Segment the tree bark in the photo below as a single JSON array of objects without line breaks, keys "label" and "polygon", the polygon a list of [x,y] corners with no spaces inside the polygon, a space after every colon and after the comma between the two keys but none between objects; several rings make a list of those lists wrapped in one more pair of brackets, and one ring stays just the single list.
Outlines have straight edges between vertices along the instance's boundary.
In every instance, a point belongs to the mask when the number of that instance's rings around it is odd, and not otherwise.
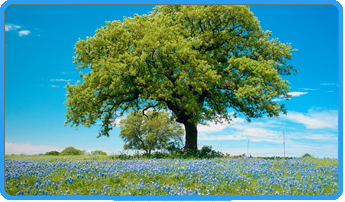
[{"label": "tree bark", "polygon": [[194,123],[187,122],[183,123],[185,127],[186,135],[184,151],[186,152],[188,150],[197,150],[197,124],[195,123]]}]

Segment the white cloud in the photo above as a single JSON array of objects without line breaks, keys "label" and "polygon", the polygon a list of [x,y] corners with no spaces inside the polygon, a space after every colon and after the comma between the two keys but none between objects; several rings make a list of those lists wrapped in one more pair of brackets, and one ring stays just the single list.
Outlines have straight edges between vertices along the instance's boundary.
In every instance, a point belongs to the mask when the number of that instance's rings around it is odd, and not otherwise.
[{"label": "white cloud", "polygon": [[52,85],[48,85],[55,88],[58,88],[60,86]]},{"label": "white cloud", "polygon": [[21,26],[12,24],[8,24],[6,25],[5,26],[5,31],[7,32],[8,31],[15,30],[21,28]]},{"label": "white cloud", "polygon": [[318,112],[310,110],[307,114],[303,114],[298,112],[294,112],[292,111],[287,113],[287,115],[282,115],[281,118],[284,119],[288,120],[292,122],[301,123],[305,125],[307,129],[325,129],[323,128],[337,129],[338,125],[338,110],[334,110],[320,111]]},{"label": "white cloud", "polygon": [[19,36],[22,37],[23,35],[27,35],[31,33],[29,30],[22,30],[18,32]]},{"label": "white cloud", "polygon": [[[301,95],[309,93],[307,92],[289,92],[288,94],[292,96],[293,97],[299,97]],[[276,99],[272,99],[272,101],[279,101],[277,102],[282,101],[286,100],[285,99],[279,98],[274,98]],[[284,96],[279,96],[282,97]]]},{"label": "white cloud", "polygon": [[234,124],[239,123],[245,122],[244,121],[244,119],[240,118],[234,118],[232,122],[229,124],[225,122],[226,123],[220,123],[216,124],[216,123],[211,121],[209,122],[208,123],[209,126],[203,125],[198,125],[197,128],[198,132],[203,133],[208,133],[219,132],[223,130],[227,127]]},{"label": "white cloud", "polygon": [[34,154],[45,153],[49,151],[55,151],[53,150],[60,152],[64,149],[62,148],[44,145],[38,145],[24,144],[20,144],[8,142],[5,142],[5,154],[25,154],[30,155]]},{"label": "white cloud", "polygon": [[299,97],[301,95],[309,93],[307,92],[289,92],[288,94],[292,96],[293,97]]},{"label": "white cloud", "polygon": [[117,125],[120,123],[121,119],[124,119],[122,118],[116,118],[115,122],[113,122]]},{"label": "white cloud", "polygon": [[[210,145],[215,149],[221,151],[221,147],[223,153],[229,153],[232,155],[247,154],[247,142],[249,138],[249,154],[256,156],[284,156],[283,143],[283,131],[286,131],[285,134],[286,156],[301,156],[306,153],[308,153],[320,157],[337,157],[337,148],[336,144],[338,140],[336,133],[320,131],[321,130],[307,130],[303,131],[299,130],[287,130],[291,124],[290,120],[278,121],[280,120],[263,119],[263,121],[243,122],[236,123],[230,126],[231,130],[225,130],[219,134],[198,133],[198,141],[200,140],[200,146],[205,145]],[[326,127],[336,128],[337,124],[337,120],[333,120],[337,118],[337,110],[331,111],[315,111],[311,110],[306,114],[294,112],[297,114],[301,114],[314,120],[320,120],[319,125]],[[323,116],[327,119],[332,119],[328,122],[336,122],[332,127],[326,120],[325,124],[321,118]],[[308,127],[314,129],[315,126],[308,122]],[[332,144],[331,146],[327,147],[326,143]],[[227,146],[228,142],[233,146]],[[222,141],[222,148],[220,141]]]},{"label": "white cloud", "polygon": [[221,123],[216,124],[213,122],[209,122],[209,126],[203,125],[198,125],[197,128],[198,132],[203,133],[210,133],[222,131],[224,129],[229,125],[227,124],[219,124]]},{"label": "white cloud", "polygon": [[322,83],[319,85],[338,85],[335,83]]},{"label": "white cloud", "polygon": [[[115,122],[112,122],[111,125],[114,126],[118,127],[119,124],[122,119],[126,118],[127,115],[122,116],[124,117],[119,117],[115,119]],[[101,122],[100,124],[102,124]]]},{"label": "white cloud", "polygon": [[[114,123],[113,121],[111,124],[112,126],[119,127],[119,124],[121,120],[122,119],[126,118],[124,117],[120,118],[116,118]],[[96,122],[100,125],[104,124],[101,122],[100,122]]]},{"label": "white cloud", "polygon": [[50,81],[63,81],[68,82],[73,80],[71,79],[67,79],[69,80],[63,79],[50,79]]},{"label": "white cloud", "polygon": [[199,138],[198,136],[198,142],[199,140],[202,141],[211,141],[228,140],[243,140],[248,138],[237,135],[220,135],[216,136],[214,135],[210,135],[200,134]]},{"label": "white cloud", "polygon": [[[257,142],[263,142],[282,143],[283,135],[283,131],[288,128],[291,129],[285,122],[281,122],[274,120],[270,120],[262,122],[252,122],[248,123],[243,121],[241,122],[237,122],[230,126],[232,130],[233,129],[231,133],[225,132],[228,134],[216,135],[210,135],[201,133],[199,137],[201,141],[208,141],[231,140],[245,140],[250,138],[250,141]],[[304,114],[296,112],[288,112],[288,115],[281,115],[282,119],[297,123],[301,123],[305,125],[307,129],[325,129],[329,128],[335,130],[337,129],[338,123],[337,110],[317,111],[310,110],[307,114]],[[322,140],[337,141],[337,136],[331,133],[323,133],[319,131],[303,133],[299,132],[291,132],[285,134],[286,139],[299,139]],[[224,129],[227,126],[220,127],[202,131],[207,133],[218,132]]]}]

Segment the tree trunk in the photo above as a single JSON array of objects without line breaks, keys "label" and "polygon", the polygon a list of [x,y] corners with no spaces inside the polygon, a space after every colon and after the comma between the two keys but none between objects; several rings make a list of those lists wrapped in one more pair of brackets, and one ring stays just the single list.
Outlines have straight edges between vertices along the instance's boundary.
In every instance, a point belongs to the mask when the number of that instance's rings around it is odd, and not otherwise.
[{"label": "tree trunk", "polygon": [[185,127],[186,135],[184,151],[186,152],[188,150],[197,150],[197,124],[195,123],[194,123],[187,122],[183,123]]}]

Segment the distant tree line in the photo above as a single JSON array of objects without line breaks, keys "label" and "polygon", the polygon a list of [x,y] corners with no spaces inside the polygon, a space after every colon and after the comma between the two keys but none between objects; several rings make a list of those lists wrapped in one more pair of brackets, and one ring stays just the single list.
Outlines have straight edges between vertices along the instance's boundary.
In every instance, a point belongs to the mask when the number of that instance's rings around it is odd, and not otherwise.
[{"label": "distant tree line", "polygon": [[62,151],[61,152],[55,151],[50,151],[45,153],[45,155],[57,156],[64,155],[107,155],[107,153],[103,151],[99,150],[91,151],[91,153],[87,153],[86,150],[80,150],[75,148],[71,146],[66,148]]}]

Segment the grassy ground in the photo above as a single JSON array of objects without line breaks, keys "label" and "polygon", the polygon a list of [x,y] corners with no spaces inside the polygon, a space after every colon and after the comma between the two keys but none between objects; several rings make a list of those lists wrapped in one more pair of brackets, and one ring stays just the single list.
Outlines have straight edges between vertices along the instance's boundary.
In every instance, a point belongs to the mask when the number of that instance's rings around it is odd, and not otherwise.
[{"label": "grassy ground", "polygon": [[206,160],[184,159],[172,159],[116,160],[112,160],[110,156],[23,156],[18,155],[12,156],[6,156],[5,165],[5,191],[11,195],[303,195],[331,195],[336,193],[338,189],[338,161],[334,159],[299,158],[293,159],[269,159],[247,158],[218,158]]}]

